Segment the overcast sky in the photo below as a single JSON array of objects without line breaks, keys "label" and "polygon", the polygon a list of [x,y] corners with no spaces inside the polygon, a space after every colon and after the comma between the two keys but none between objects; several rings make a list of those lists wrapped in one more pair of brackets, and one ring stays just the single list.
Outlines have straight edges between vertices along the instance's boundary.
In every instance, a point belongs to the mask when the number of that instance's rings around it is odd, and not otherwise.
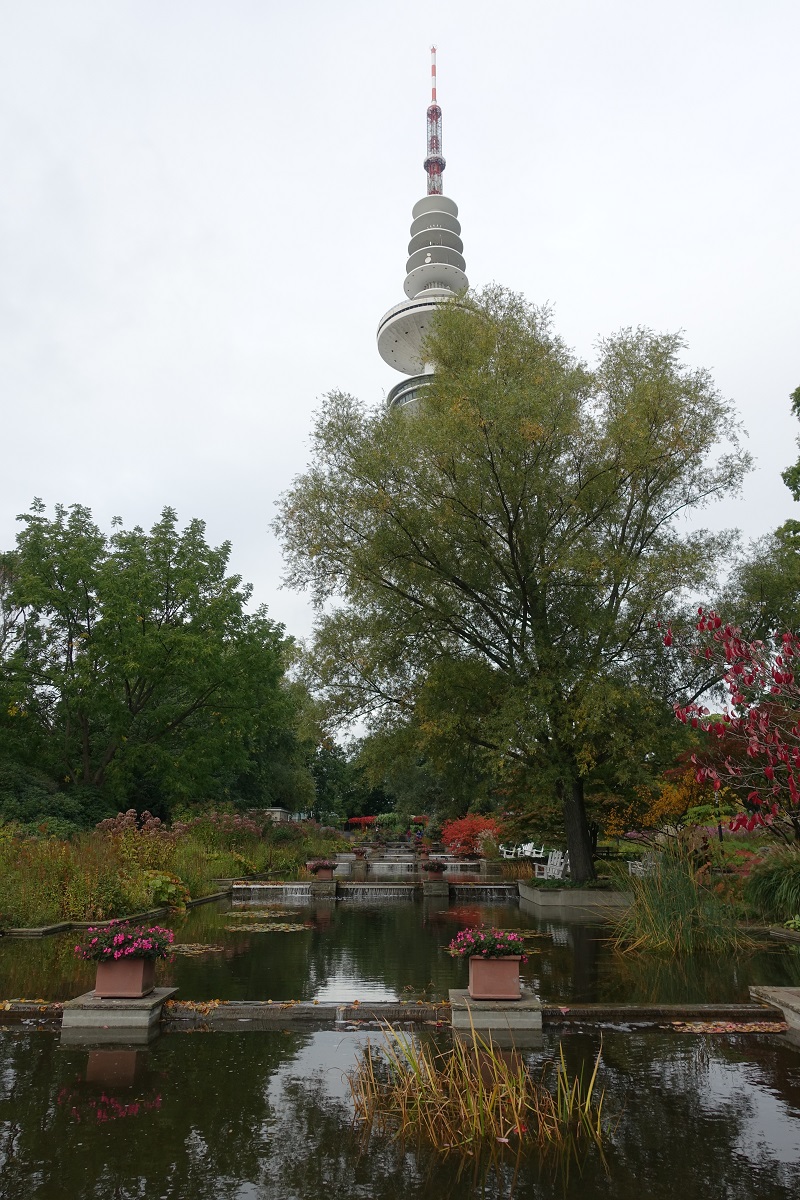
[{"label": "overcast sky", "polygon": [[292,634],[307,634],[311,620],[305,598],[280,590],[280,551],[268,530],[277,496],[306,465],[311,417],[323,393],[336,387],[375,403],[401,378],[378,357],[374,335],[380,315],[401,299],[411,205],[425,193],[425,112],[429,97],[429,45],[436,42],[446,158],[444,189],[459,205],[470,283],[498,282],[554,307],[556,328],[589,361],[598,337],[632,324],[686,332],[689,362],[710,368],[721,391],[736,401],[757,463],[741,502],[710,512],[709,523],[759,535],[799,512],[779,476],[797,454],[788,394],[800,384],[799,234],[800,4],[797,0],[493,0],[408,0],[394,5],[354,0],[0,0],[0,440],[0,548],[13,545],[16,517],[34,498],[87,504],[105,527],[114,514],[149,527],[166,504],[206,520],[210,541],[233,540],[232,564]]}]

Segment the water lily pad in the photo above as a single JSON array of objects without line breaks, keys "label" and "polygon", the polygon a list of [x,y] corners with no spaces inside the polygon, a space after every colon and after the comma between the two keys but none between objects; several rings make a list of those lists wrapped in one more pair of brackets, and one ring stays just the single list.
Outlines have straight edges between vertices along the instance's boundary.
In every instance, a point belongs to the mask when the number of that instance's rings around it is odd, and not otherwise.
[{"label": "water lily pad", "polygon": [[224,915],[229,919],[256,920],[260,920],[265,917],[282,916],[288,915],[293,911],[286,908],[265,906],[254,910],[233,910]]},{"label": "water lily pad", "polygon": [[245,926],[233,925],[223,927],[228,931],[240,933],[257,933],[290,932],[301,931],[313,928],[310,924],[294,923],[273,923],[255,924]]},{"label": "water lily pad", "polygon": [[224,953],[225,947],[218,945],[195,943],[174,943],[171,947],[171,952],[191,957],[195,957],[210,953]]}]

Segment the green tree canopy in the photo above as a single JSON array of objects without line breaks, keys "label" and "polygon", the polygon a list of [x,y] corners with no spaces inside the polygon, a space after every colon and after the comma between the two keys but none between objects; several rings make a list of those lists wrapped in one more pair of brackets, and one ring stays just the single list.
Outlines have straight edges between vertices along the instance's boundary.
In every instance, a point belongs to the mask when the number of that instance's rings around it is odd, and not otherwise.
[{"label": "green tree canopy", "polygon": [[800,521],[788,520],[774,532],[756,541],[737,562],[715,607],[729,621],[741,627],[747,639],[766,638],[779,631],[800,631]]},{"label": "green tree canopy", "polygon": [[175,512],[167,507],[151,530],[124,529],[118,519],[110,536],[103,534],[83,505],[58,506],[51,518],[39,500],[23,518],[15,550],[2,557],[3,639],[0,645],[0,757],[42,769],[65,790],[86,797],[86,817],[93,820],[118,805],[167,809],[176,801],[230,801],[255,804],[287,799],[298,788],[313,792],[293,730],[297,700],[283,678],[288,642],[264,609],[245,611],[251,589],[227,573],[230,545],[208,546],[203,522],[195,519],[180,531]]},{"label": "green tree canopy", "polygon": [[374,728],[413,716],[432,734],[472,744],[485,754],[499,783],[508,778],[561,803],[574,876],[587,879],[593,873],[584,802],[584,785],[594,770],[649,753],[647,730],[654,706],[665,717],[651,686],[662,646],[654,623],[685,603],[687,590],[708,588],[726,539],[680,525],[684,515],[736,489],[747,466],[730,405],[717,393],[707,373],[681,364],[681,337],[630,329],[601,342],[595,370],[578,361],[552,330],[547,313],[498,288],[438,309],[427,350],[436,370],[430,388],[412,412],[369,410],[337,392],[327,398],[314,428],[311,465],[284,497],[277,526],[285,547],[290,585],[310,589],[319,608],[314,654],[321,687],[333,711],[366,719]]},{"label": "green tree canopy", "polygon": [[[800,501],[800,459],[782,472],[782,477],[783,481],[790,490],[795,501]],[[800,418],[800,386],[793,391],[790,397],[792,413],[795,417]]]}]

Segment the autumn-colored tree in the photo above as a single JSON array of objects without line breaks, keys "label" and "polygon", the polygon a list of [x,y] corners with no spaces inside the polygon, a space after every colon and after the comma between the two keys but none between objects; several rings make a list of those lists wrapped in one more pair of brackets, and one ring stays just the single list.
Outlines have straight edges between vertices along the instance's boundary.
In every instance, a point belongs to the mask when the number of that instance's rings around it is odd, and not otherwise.
[{"label": "autumn-colored tree", "polygon": [[[738,627],[725,623],[716,612],[699,609],[696,629],[700,635],[694,652],[719,668],[728,703],[724,713],[714,717],[707,707],[693,703],[675,707],[677,719],[706,735],[706,746],[691,755],[697,780],[719,791],[725,786],[737,795],[743,810],[731,821],[731,829],[765,827],[785,838],[800,839],[800,686],[794,670],[800,656],[800,636],[789,632],[777,634],[769,641],[746,641]],[[664,639],[668,645],[672,640],[669,630]]]}]

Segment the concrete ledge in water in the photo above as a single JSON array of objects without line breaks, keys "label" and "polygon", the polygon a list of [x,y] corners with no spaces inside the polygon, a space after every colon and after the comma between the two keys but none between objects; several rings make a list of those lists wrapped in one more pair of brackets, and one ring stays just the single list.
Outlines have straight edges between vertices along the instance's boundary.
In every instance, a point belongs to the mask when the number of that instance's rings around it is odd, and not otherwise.
[{"label": "concrete ledge in water", "polygon": [[63,1004],[62,1012],[62,1031],[70,1031],[70,1041],[92,1041],[98,1032],[109,1037],[113,1036],[127,1040],[149,1039],[156,1031],[160,1021],[164,1003],[176,993],[177,988],[156,988],[149,995],[139,998],[98,998],[93,990]]},{"label": "concrete ledge in water", "polygon": [[558,1006],[544,1003],[542,1013],[545,1026],[569,1024],[596,1024],[663,1025],[674,1021],[729,1022],[739,1024],[753,1024],[776,1019],[778,1015],[773,1007],[765,1003],[735,1004],[713,1003],[648,1005],[638,1004],[608,1004],[597,1003]]},{"label": "concrete ledge in water", "polygon": [[296,1022],[329,1025],[336,1023],[338,1008],[337,1004],[293,1001],[278,1002],[266,1001],[216,1001],[200,1002],[171,1000],[164,1006],[163,1019],[164,1029],[185,1027],[224,1028],[269,1027],[280,1026]]},{"label": "concrete ledge in water", "polygon": [[502,1001],[484,1001],[471,999],[467,989],[451,989],[449,993],[452,1028],[460,1032],[474,1030],[478,1033],[512,1032],[517,1030],[538,1031],[542,1030],[542,1004],[533,994],[524,992],[520,1000]]},{"label": "concrete ledge in water", "polygon": [[270,1001],[212,1001],[208,1002],[172,1001],[165,1006],[163,1020],[165,1029],[185,1027],[213,1029],[266,1029],[296,1024],[329,1026],[366,1021],[405,1022],[448,1021],[450,1014],[449,1004],[422,1002],[360,1002],[348,1003],[301,1001],[274,1002]]},{"label": "concrete ledge in water", "polygon": [[71,930],[74,925],[70,922],[63,922],[43,927],[27,927],[9,928],[2,931],[2,936],[17,938],[37,938],[44,937]]},{"label": "concrete ledge in water", "polygon": [[[366,1021],[400,1022],[449,1022],[452,1008],[447,1001],[314,1002],[310,1001],[185,1001],[170,999],[161,1007],[161,1028],[165,1031],[187,1029],[256,1031],[296,1024],[315,1025],[331,1028],[341,1024]],[[571,1024],[660,1026],[675,1021],[728,1021],[741,1025],[779,1019],[781,1009],[786,1015],[787,1023],[800,1034],[800,1013],[794,1028],[788,1014],[798,1011],[789,1004],[800,1006],[800,989],[753,988],[754,1002],[742,1004],[677,1004],[671,1005],[595,1004],[558,1005],[536,1001],[544,1028]],[[0,1002],[0,1025],[23,1023],[46,1030],[58,1028],[65,1005],[41,1000],[9,1000]],[[89,1029],[90,1040],[100,1040],[104,1029],[110,1040],[126,1040],[125,1026],[112,1025],[106,1016],[101,1025]],[[144,1002],[107,1000],[94,1002],[108,1015],[112,1004],[140,1004]],[[523,1002],[506,1002],[513,1011]],[[470,1001],[471,1008],[492,1003]],[[161,989],[162,994],[172,995],[175,989]],[[147,1025],[151,1033],[156,1031],[157,1023]],[[457,995],[468,997],[466,989]]]},{"label": "concrete ledge in water", "polygon": [[609,890],[589,888],[537,888],[519,880],[518,889],[520,898],[537,911],[542,911],[552,914],[596,917],[602,919],[615,916],[627,909],[633,901],[630,893]]},{"label": "concrete ledge in water", "polygon": [[751,986],[749,990],[751,997],[765,1002],[781,1010],[785,1020],[791,1031],[800,1032],[800,988],[757,986]]}]

